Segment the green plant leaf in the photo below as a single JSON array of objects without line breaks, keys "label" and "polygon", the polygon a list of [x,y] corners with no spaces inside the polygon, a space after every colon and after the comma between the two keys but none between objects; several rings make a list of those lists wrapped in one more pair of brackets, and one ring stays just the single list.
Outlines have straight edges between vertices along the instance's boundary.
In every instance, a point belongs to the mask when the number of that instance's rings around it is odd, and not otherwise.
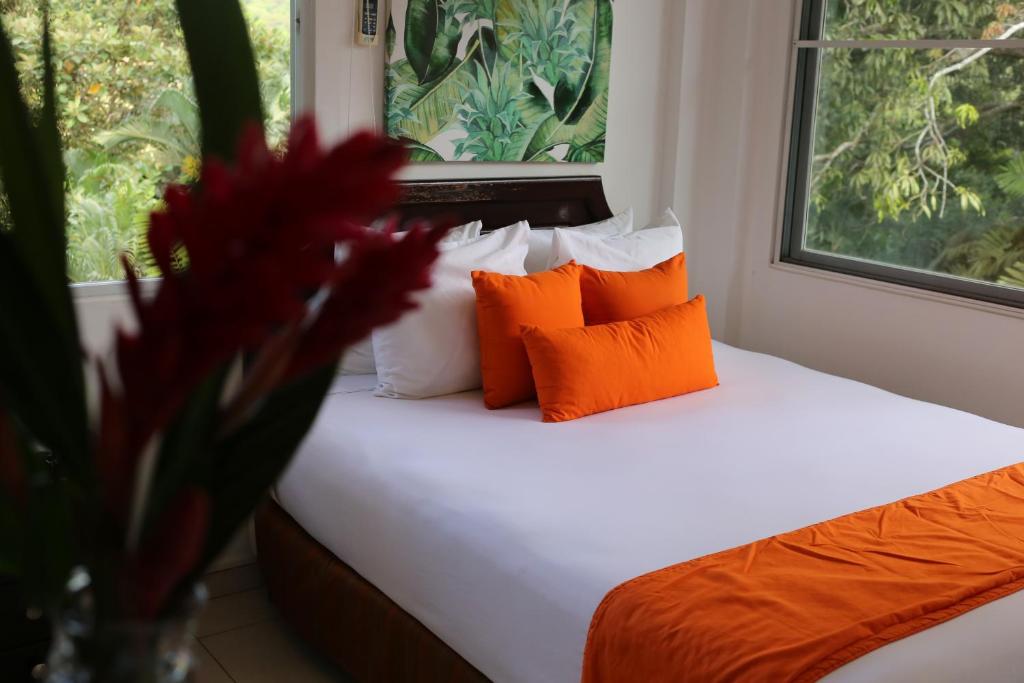
[{"label": "green plant leaf", "polygon": [[[55,99],[51,68],[46,66],[44,105],[38,128],[33,125],[29,109],[21,97],[19,81],[11,45],[0,23],[0,141],[0,183],[4,187],[13,224],[11,235],[29,274],[42,295],[41,303],[50,314],[56,330],[69,349],[77,342],[77,329],[70,298],[66,285],[66,249],[64,229],[63,165],[61,161],[59,137],[55,122]],[[48,31],[44,27],[44,54],[49,55]]]},{"label": "green plant leaf", "polygon": [[[410,111],[410,115],[397,122],[389,121],[388,134],[394,137],[407,137],[426,142],[432,139],[456,118],[456,108],[464,99],[463,85],[472,78],[473,57],[480,46],[474,41],[469,49],[465,60],[456,62],[450,70],[435,81],[426,85],[404,85],[394,92],[394,107]],[[386,67],[391,71],[392,83],[407,84],[415,81],[411,66],[406,59]]]},{"label": "green plant leaf", "polygon": [[559,144],[566,144],[571,141],[573,134],[573,128],[565,125],[555,114],[551,114],[536,128],[523,153],[522,160],[527,161],[535,161]]},{"label": "green plant leaf", "polygon": [[88,452],[89,441],[86,422],[84,392],[77,382],[82,381],[78,355],[69,353],[63,340],[54,331],[57,326],[44,302],[44,298],[19,255],[9,234],[0,233],[0,310],[5,315],[0,330],[0,385],[3,389],[9,411],[23,422],[33,436],[60,456],[62,464],[81,481],[90,481],[92,465]]},{"label": "green plant leaf", "polygon": [[482,26],[478,28],[476,39],[482,48],[476,54],[476,58],[490,75],[494,73],[498,66],[499,51],[495,32],[493,28]]},{"label": "green plant leaf", "polygon": [[[591,60],[580,90],[573,103],[562,115],[563,120],[571,124],[577,123],[600,96],[608,93],[610,83],[611,47],[613,28],[613,12],[611,0],[586,0],[586,2],[578,2],[570,11],[582,12],[588,5],[592,6],[592,33]],[[559,94],[556,86],[556,107],[558,106]]]},{"label": "green plant leaf", "polygon": [[237,0],[175,0],[189,56],[202,123],[202,149],[204,156],[215,156],[229,162],[234,160],[239,137],[245,126],[253,123],[263,126],[263,117],[258,78],[252,48],[241,8]]},{"label": "green plant leaf", "polygon": [[494,11],[495,20],[494,20],[496,39],[501,57],[506,61],[514,63],[516,54],[515,43],[512,35],[514,31],[512,27],[516,26],[522,15],[527,9],[523,7],[524,0],[496,0]]},{"label": "green plant leaf", "polygon": [[78,550],[79,540],[75,531],[77,527],[72,509],[73,494],[69,482],[36,475],[33,490],[29,493],[25,527],[25,549],[22,559],[22,576],[26,592],[36,603],[49,608],[55,607],[54,602],[59,599],[74,563],[82,558]]},{"label": "green plant leaf", "polygon": [[402,142],[410,151],[409,159],[413,162],[433,162],[444,161],[443,157],[436,151],[427,145],[408,139],[403,139]]},{"label": "green plant leaf", "polygon": [[181,92],[173,89],[164,89],[154,102],[151,109],[157,111],[162,109],[171,113],[175,122],[184,128],[191,140],[199,142],[201,138],[201,128],[198,105]]},{"label": "green plant leaf", "polygon": [[572,142],[579,145],[588,143],[605,137],[607,128],[608,106],[608,91],[600,93],[581,117],[573,128],[573,135]]},{"label": "green plant leaf", "polygon": [[404,41],[407,58],[418,78],[419,84],[424,85],[438,78],[449,69],[455,59],[457,47],[461,36],[461,27],[455,21],[446,21],[446,14],[442,0],[409,0],[406,12]]},{"label": "green plant leaf", "polygon": [[[201,571],[221,552],[284,470],[313,423],[336,372],[336,365],[330,365],[277,390],[240,429],[217,444],[211,454],[215,467],[207,486],[214,503],[203,560],[197,570]],[[258,451],[260,458],[251,457]]]},{"label": "green plant leaf", "polygon": [[388,62],[390,62],[394,53],[396,42],[396,31],[391,13],[389,12],[387,25],[385,35],[385,55]]},{"label": "green plant leaf", "polygon": [[1024,155],[1017,154],[1007,163],[995,177],[997,183],[1002,190],[1012,197],[1024,197]]},{"label": "green plant leaf", "polygon": [[5,314],[0,330],[0,384],[8,395],[9,409],[43,442],[57,453],[68,471],[88,481],[91,471],[85,410],[85,394],[77,325],[67,285],[63,187],[64,171],[55,119],[56,101],[52,69],[48,24],[44,21],[44,102],[38,126],[33,126],[28,108],[21,97],[10,41],[0,24],[0,141],[0,172],[13,224],[10,231],[0,235],[0,310]]},{"label": "green plant leaf", "polygon": [[195,390],[171,427],[166,430],[160,448],[156,474],[149,497],[146,513],[146,527],[157,521],[166,507],[187,484],[206,480],[214,465],[208,447],[214,436],[212,432],[216,427],[218,415],[218,407],[229,373],[229,366],[225,366],[210,376]]}]

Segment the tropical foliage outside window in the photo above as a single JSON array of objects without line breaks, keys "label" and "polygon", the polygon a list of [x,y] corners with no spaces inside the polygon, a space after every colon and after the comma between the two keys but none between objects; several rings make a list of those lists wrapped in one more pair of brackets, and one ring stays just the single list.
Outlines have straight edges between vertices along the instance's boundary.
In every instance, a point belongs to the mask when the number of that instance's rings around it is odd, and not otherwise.
[{"label": "tropical foliage outside window", "polygon": [[[876,264],[942,277],[955,289],[959,278],[1013,293],[1024,286],[1024,49],[1011,41],[1024,39],[1024,2],[1000,0],[806,0],[803,52],[803,96],[812,100],[811,108],[796,112],[795,149],[800,148],[797,173],[791,181],[790,241],[783,249],[813,261],[816,256],[838,257],[850,272]],[[949,41],[989,41],[954,45]]]},{"label": "tropical foliage outside window", "polygon": [[[50,9],[57,69],[57,92],[62,109],[59,124],[66,154],[69,276],[75,283],[122,279],[121,254],[125,255],[140,278],[157,274],[144,242],[148,213],[157,206],[164,187],[171,182],[190,183],[199,177],[199,122],[188,62],[173,0],[51,0]],[[290,0],[243,0],[261,80],[269,141],[280,145],[290,122]],[[0,0],[0,17],[12,41],[24,93],[31,106],[40,106],[42,97],[41,13],[39,0]],[[6,220],[0,192],[0,227]]]}]

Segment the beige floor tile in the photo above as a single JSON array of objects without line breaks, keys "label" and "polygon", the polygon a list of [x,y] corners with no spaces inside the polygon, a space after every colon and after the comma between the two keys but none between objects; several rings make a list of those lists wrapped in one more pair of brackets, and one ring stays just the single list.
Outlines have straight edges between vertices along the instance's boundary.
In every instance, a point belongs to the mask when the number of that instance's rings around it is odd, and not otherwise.
[{"label": "beige floor tile", "polygon": [[334,667],[311,650],[278,621],[269,621],[202,638],[201,642],[236,683],[344,683],[347,679]]},{"label": "beige floor tile", "polygon": [[233,683],[232,680],[224,670],[199,641],[193,642],[193,652],[196,662],[196,669],[194,679],[194,683]]},{"label": "beige floor tile", "polygon": [[200,638],[265,621],[274,618],[273,608],[267,598],[265,590],[261,588],[239,593],[235,593],[211,599],[202,613],[196,635]]},{"label": "beige floor tile", "polygon": [[203,579],[211,599],[231,594],[255,589],[263,585],[262,576],[256,563],[207,574]]}]

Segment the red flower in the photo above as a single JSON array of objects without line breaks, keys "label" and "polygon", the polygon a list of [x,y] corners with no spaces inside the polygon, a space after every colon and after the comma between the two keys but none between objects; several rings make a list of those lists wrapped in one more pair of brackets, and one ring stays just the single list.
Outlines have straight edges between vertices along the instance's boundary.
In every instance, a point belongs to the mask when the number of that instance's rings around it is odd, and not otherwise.
[{"label": "red flower", "polygon": [[[116,350],[117,369],[104,393],[99,454],[108,500],[123,519],[131,494],[124,489],[134,483],[134,465],[147,442],[173,420],[199,383],[244,351],[258,355],[271,338],[292,327],[296,332],[291,344],[274,344],[274,352],[289,354],[273,377],[279,382],[335,361],[346,345],[366,335],[372,327],[392,321],[412,305],[410,292],[429,286],[428,270],[437,255],[436,245],[444,230],[415,230],[401,241],[363,226],[384,212],[399,194],[394,177],[406,156],[399,144],[371,134],[361,134],[327,151],[320,146],[312,118],[295,122],[283,158],[269,152],[259,126],[252,126],[241,139],[236,167],[228,167],[216,160],[205,160],[198,188],[170,187],[165,194],[166,208],[152,215],[148,242],[163,277],[152,300],[142,298],[135,276],[127,274],[139,331],[118,334]],[[336,244],[346,244],[351,257],[339,264],[333,256]],[[326,291],[323,307],[311,311],[310,294]]]}]

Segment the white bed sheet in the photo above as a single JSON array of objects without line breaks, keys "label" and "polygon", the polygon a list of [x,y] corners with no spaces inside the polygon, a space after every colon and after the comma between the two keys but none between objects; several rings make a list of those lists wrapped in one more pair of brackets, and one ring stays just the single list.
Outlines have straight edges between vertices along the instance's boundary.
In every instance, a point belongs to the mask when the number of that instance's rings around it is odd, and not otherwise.
[{"label": "white bed sheet", "polygon": [[[922,492],[1024,459],[1024,431],[803,368],[785,361],[715,343],[720,388],[559,424],[543,424],[535,404],[487,412],[478,391],[414,402],[372,397],[373,377],[340,377],[312,432],[278,488],[281,504],[317,539],[496,682],[563,683],[578,682],[587,629],[594,609],[611,587],[645,572]],[[827,681],[968,681],[979,683],[1024,680],[1024,595],[1018,593],[877,651],[832,673]]]}]

